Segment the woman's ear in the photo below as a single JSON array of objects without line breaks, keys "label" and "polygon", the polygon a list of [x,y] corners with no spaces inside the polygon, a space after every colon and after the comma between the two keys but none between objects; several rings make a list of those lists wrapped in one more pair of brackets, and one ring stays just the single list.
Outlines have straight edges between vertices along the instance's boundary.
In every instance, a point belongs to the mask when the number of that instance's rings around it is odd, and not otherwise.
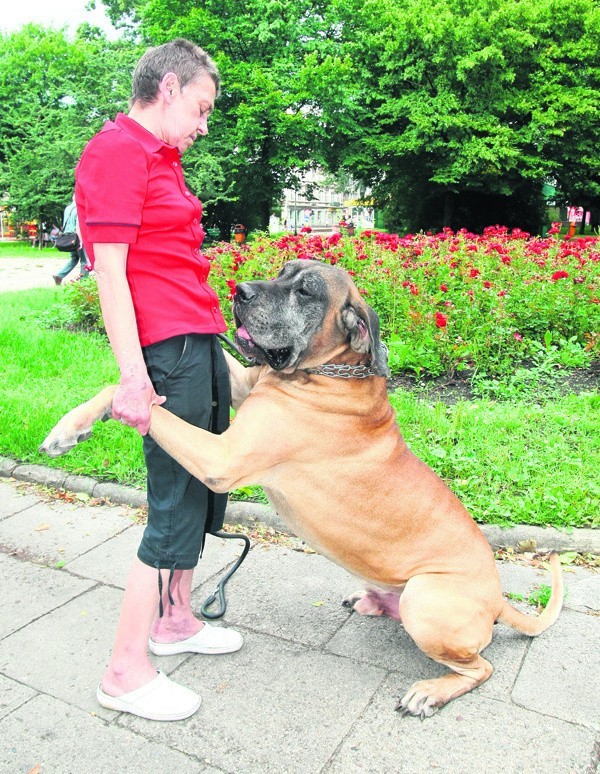
[{"label": "woman's ear", "polygon": [[178,79],[176,73],[168,72],[163,77],[159,86],[159,91],[167,102],[171,102],[179,87]]},{"label": "woman's ear", "polygon": [[350,345],[356,351],[362,354],[371,353],[371,369],[376,375],[389,377],[389,370],[387,360],[387,348],[380,342],[379,327],[379,319],[377,313],[365,303],[359,306],[349,304],[342,311],[342,322],[350,337]]}]

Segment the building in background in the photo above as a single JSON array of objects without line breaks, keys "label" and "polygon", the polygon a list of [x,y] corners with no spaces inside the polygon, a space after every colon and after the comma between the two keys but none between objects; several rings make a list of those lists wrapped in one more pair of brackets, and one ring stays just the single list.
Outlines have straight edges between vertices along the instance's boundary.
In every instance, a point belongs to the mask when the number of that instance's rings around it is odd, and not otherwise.
[{"label": "building in background", "polygon": [[271,232],[289,231],[298,232],[307,225],[315,232],[327,232],[338,230],[341,220],[353,223],[356,228],[365,229],[374,228],[375,214],[369,192],[360,189],[353,181],[337,179],[317,171],[308,171],[303,176],[297,189],[285,189],[281,210],[281,216],[271,216],[269,227]]}]

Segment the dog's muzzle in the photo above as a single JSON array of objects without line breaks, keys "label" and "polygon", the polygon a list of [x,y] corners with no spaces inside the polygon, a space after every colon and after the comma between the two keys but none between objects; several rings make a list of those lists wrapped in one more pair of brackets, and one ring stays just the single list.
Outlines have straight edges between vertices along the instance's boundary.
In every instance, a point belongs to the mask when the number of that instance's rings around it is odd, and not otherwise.
[{"label": "dog's muzzle", "polygon": [[293,351],[292,346],[276,348],[263,347],[258,344],[248,330],[245,321],[248,315],[248,310],[252,303],[256,301],[258,295],[250,283],[243,283],[236,286],[236,292],[234,298],[233,311],[236,328],[235,341],[246,357],[259,363],[266,363],[275,370],[281,370],[289,364]]}]

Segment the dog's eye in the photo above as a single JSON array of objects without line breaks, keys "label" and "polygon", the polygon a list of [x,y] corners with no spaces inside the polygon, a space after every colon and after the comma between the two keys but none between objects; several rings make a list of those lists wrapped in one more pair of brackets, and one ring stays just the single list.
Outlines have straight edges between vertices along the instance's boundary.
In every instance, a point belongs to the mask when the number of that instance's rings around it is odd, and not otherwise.
[{"label": "dog's eye", "polygon": [[303,286],[300,286],[295,289],[296,294],[301,297],[310,297],[312,292]]}]

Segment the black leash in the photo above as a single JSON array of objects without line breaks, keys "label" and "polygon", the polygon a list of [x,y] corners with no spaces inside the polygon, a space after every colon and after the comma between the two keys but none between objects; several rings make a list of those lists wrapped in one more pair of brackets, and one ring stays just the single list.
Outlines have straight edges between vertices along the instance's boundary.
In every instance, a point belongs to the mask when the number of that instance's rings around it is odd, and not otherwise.
[{"label": "black leash", "polygon": [[[239,568],[244,560],[251,546],[250,539],[244,534],[232,534],[222,531],[209,533],[219,538],[232,539],[238,539],[244,541],[244,547],[240,556],[232,566],[218,582],[213,593],[208,596],[200,608],[200,612],[203,617],[212,620],[221,618],[226,612],[227,604],[225,593],[225,586],[232,576]],[[223,334],[218,333],[217,337],[240,356],[248,365],[250,362],[230,339]],[[213,364],[213,405],[216,406],[217,394],[214,376],[214,362]],[[211,431],[216,433],[216,412],[214,410]],[[208,611],[210,607],[216,602],[218,597],[219,603],[219,609],[213,612]],[[212,506],[209,499],[209,511]]]},{"label": "black leash", "polygon": [[[224,615],[227,605],[225,594],[225,585],[240,566],[244,560],[250,548],[251,544],[250,540],[245,534],[230,534],[222,531],[210,533],[220,538],[233,539],[239,539],[244,541],[244,547],[242,553],[233,565],[218,582],[213,593],[207,597],[200,609],[202,616],[208,619],[212,620],[220,618]],[[219,609],[210,613],[209,608],[215,603],[218,597],[219,603]]]}]

